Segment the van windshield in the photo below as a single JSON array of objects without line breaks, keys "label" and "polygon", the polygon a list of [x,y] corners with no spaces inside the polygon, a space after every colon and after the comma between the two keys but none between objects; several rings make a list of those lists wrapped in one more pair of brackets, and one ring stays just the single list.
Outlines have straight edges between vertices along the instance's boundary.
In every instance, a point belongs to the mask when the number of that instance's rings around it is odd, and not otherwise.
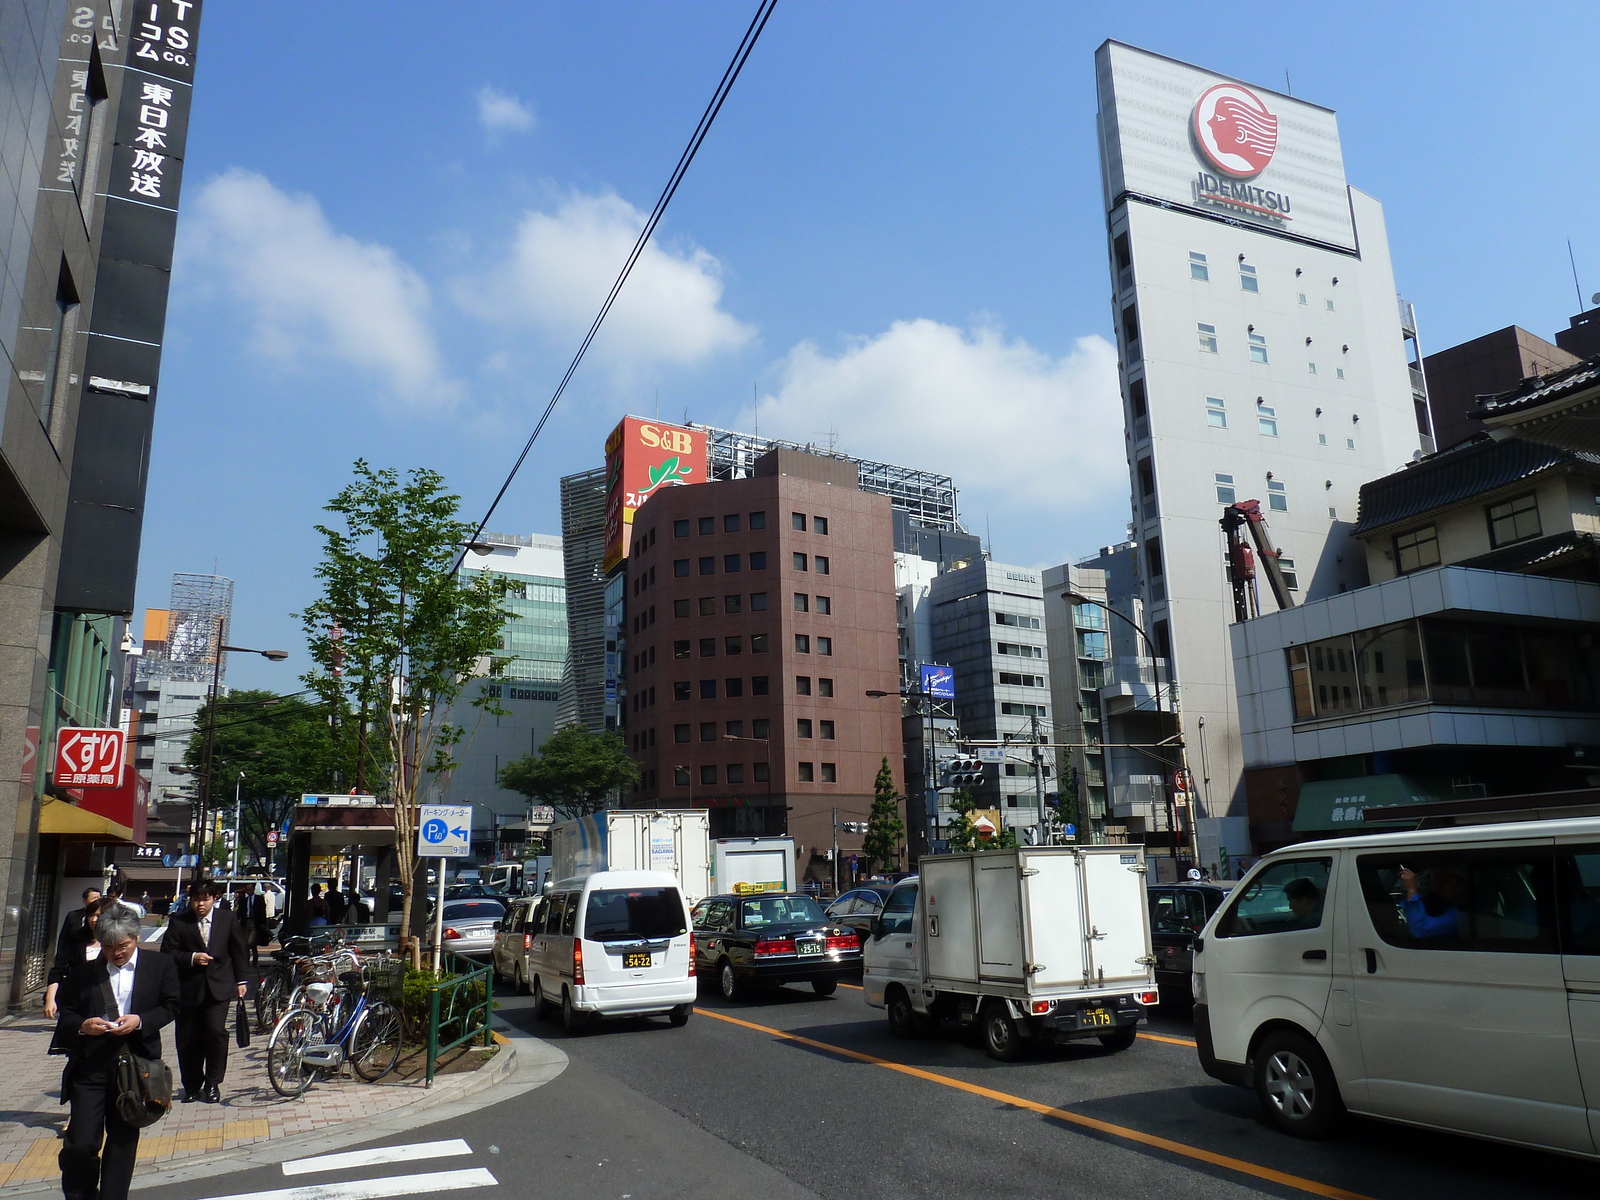
[{"label": "van windshield", "polygon": [[585,939],[604,942],[677,936],[687,932],[684,906],[678,889],[670,887],[598,890],[590,892],[586,911],[583,935]]}]

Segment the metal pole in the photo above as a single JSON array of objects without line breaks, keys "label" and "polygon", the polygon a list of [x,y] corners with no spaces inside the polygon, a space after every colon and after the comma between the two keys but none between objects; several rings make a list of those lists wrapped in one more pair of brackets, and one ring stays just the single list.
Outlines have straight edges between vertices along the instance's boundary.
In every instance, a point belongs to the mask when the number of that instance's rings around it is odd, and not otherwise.
[{"label": "metal pole", "polygon": [[924,748],[925,822],[933,831],[933,841],[938,838],[938,793],[935,776],[936,763],[934,742],[935,730],[933,698],[925,693],[922,698],[924,711],[927,717],[927,735]]},{"label": "metal pole", "polygon": [[1044,845],[1048,844],[1045,808],[1045,795],[1043,779],[1043,755],[1040,747],[1041,737],[1038,717],[1034,715],[1030,717],[1034,744],[1032,752],[1033,763],[1035,770],[1035,784],[1037,811],[1036,845]]},{"label": "metal pole", "polygon": [[839,894],[839,850],[837,834],[838,828],[837,809],[835,805],[832,809],[832,873],[833,891],[836,898]]},{"label": "metal pole", "polygon": [[242,808],[242,781],[245,772],[240,771],[236,783],[236,796],[234,818],[234,845],[230,855],[229,874],[236,877],[238,873],[238,862],[240,843],[242,836],[241,816]]},{"label": "metal pole", "polygon": [[445,858],[437,858],[437,894],[433,936],[432,969],[435,974],[439,973],[441,965],[442,937],[442,913],[445,895]]},{"label": "metal pole", "polygon": [[[198,836],[203,839],[207,834],[206,822],[211,796],[211,778],[214,754],[216,709],[220,684],[220,668],[223,652],[224,620],[220,615],[216,623],[213,677],[207,709],[207,729],[203,757],[203,767],[200,785],[200,799],[197,817]],[[198,846],[194,849],[197,856],[197,866],[203,862],[204,848]]]}]

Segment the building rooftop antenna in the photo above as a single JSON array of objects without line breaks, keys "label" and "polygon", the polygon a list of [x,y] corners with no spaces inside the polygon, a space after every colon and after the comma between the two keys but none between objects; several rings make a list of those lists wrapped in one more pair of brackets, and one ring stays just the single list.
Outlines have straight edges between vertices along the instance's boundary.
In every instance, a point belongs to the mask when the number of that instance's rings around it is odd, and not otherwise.
[{"label": "building rooftop antenna", "polygon": [[1583,308],[1583,297],[1581,288],[1579,285],[1571,239],[1567,237],[1567,246],[1569,253],[1569,262],[1571,265],[1575,289],[1578,299],[1580,312]]}]

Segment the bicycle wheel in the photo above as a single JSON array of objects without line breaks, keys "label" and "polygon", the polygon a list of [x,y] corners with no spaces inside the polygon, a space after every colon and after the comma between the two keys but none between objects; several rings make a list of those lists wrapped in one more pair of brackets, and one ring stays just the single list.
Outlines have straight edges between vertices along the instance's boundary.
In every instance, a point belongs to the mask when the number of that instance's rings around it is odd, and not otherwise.
[{"label": "bicycle wheel", "polygon": [[266,1032],[275,1026],[287,1007],[288,984],[285,975],[279,971],[271,971],[262,981],[256,993],[255,1004],[258,1032]]},{"label": "bicycle wheel", "polygon": [[270,1084],[278,1094],[290,1098],[303,1094],[312,1081],[317,1068],[302,1062],[301,1055],[308,1046],[318,1041],[319,1023],[317,1015],[307,1009],[295,1008],[288,1011],[277,1023],[268,1042],[266,1064]]},{"label": "bicycle wheel", "polygon": [[398,1061],[402,1049],[403,1031],[400,1012],[392,1005],[385,1002],[378,1002],[369,1007],[360,1017],[349,1038],[349,1056],[355,1073],[366,1082],[375,1082],[393,1070]]}]

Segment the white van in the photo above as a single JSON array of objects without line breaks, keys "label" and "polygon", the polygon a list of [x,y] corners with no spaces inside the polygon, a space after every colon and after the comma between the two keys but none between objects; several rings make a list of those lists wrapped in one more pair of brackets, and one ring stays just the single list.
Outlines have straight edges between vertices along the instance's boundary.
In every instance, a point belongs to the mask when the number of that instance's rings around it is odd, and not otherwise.
[{"label": "white van", "polygon": [[547,1015],[558,1005],[565,1028],[574,1032],[601,1016],[667,1013],[674,1027],[686,1025],[697,993],[688,906],[674,874],[659,871],[609,871],[553,883],[540,906],[537,928],[529,930],[528,979],[540,1015]]},{"label": "white van", "polygon": [[1195,1030],[1202,1065],[1212,1077],[1256,1089],[1270,1123],[1284,1132],[1313,1137],[1328,1132],[1344,1111],[1554,1151],[1593,1157],[1600,1149],[1600,818],[1585,818],[1384,834],[1301,844],[1273,852],[1256,865],[1207,924],[1194,954]]}]

